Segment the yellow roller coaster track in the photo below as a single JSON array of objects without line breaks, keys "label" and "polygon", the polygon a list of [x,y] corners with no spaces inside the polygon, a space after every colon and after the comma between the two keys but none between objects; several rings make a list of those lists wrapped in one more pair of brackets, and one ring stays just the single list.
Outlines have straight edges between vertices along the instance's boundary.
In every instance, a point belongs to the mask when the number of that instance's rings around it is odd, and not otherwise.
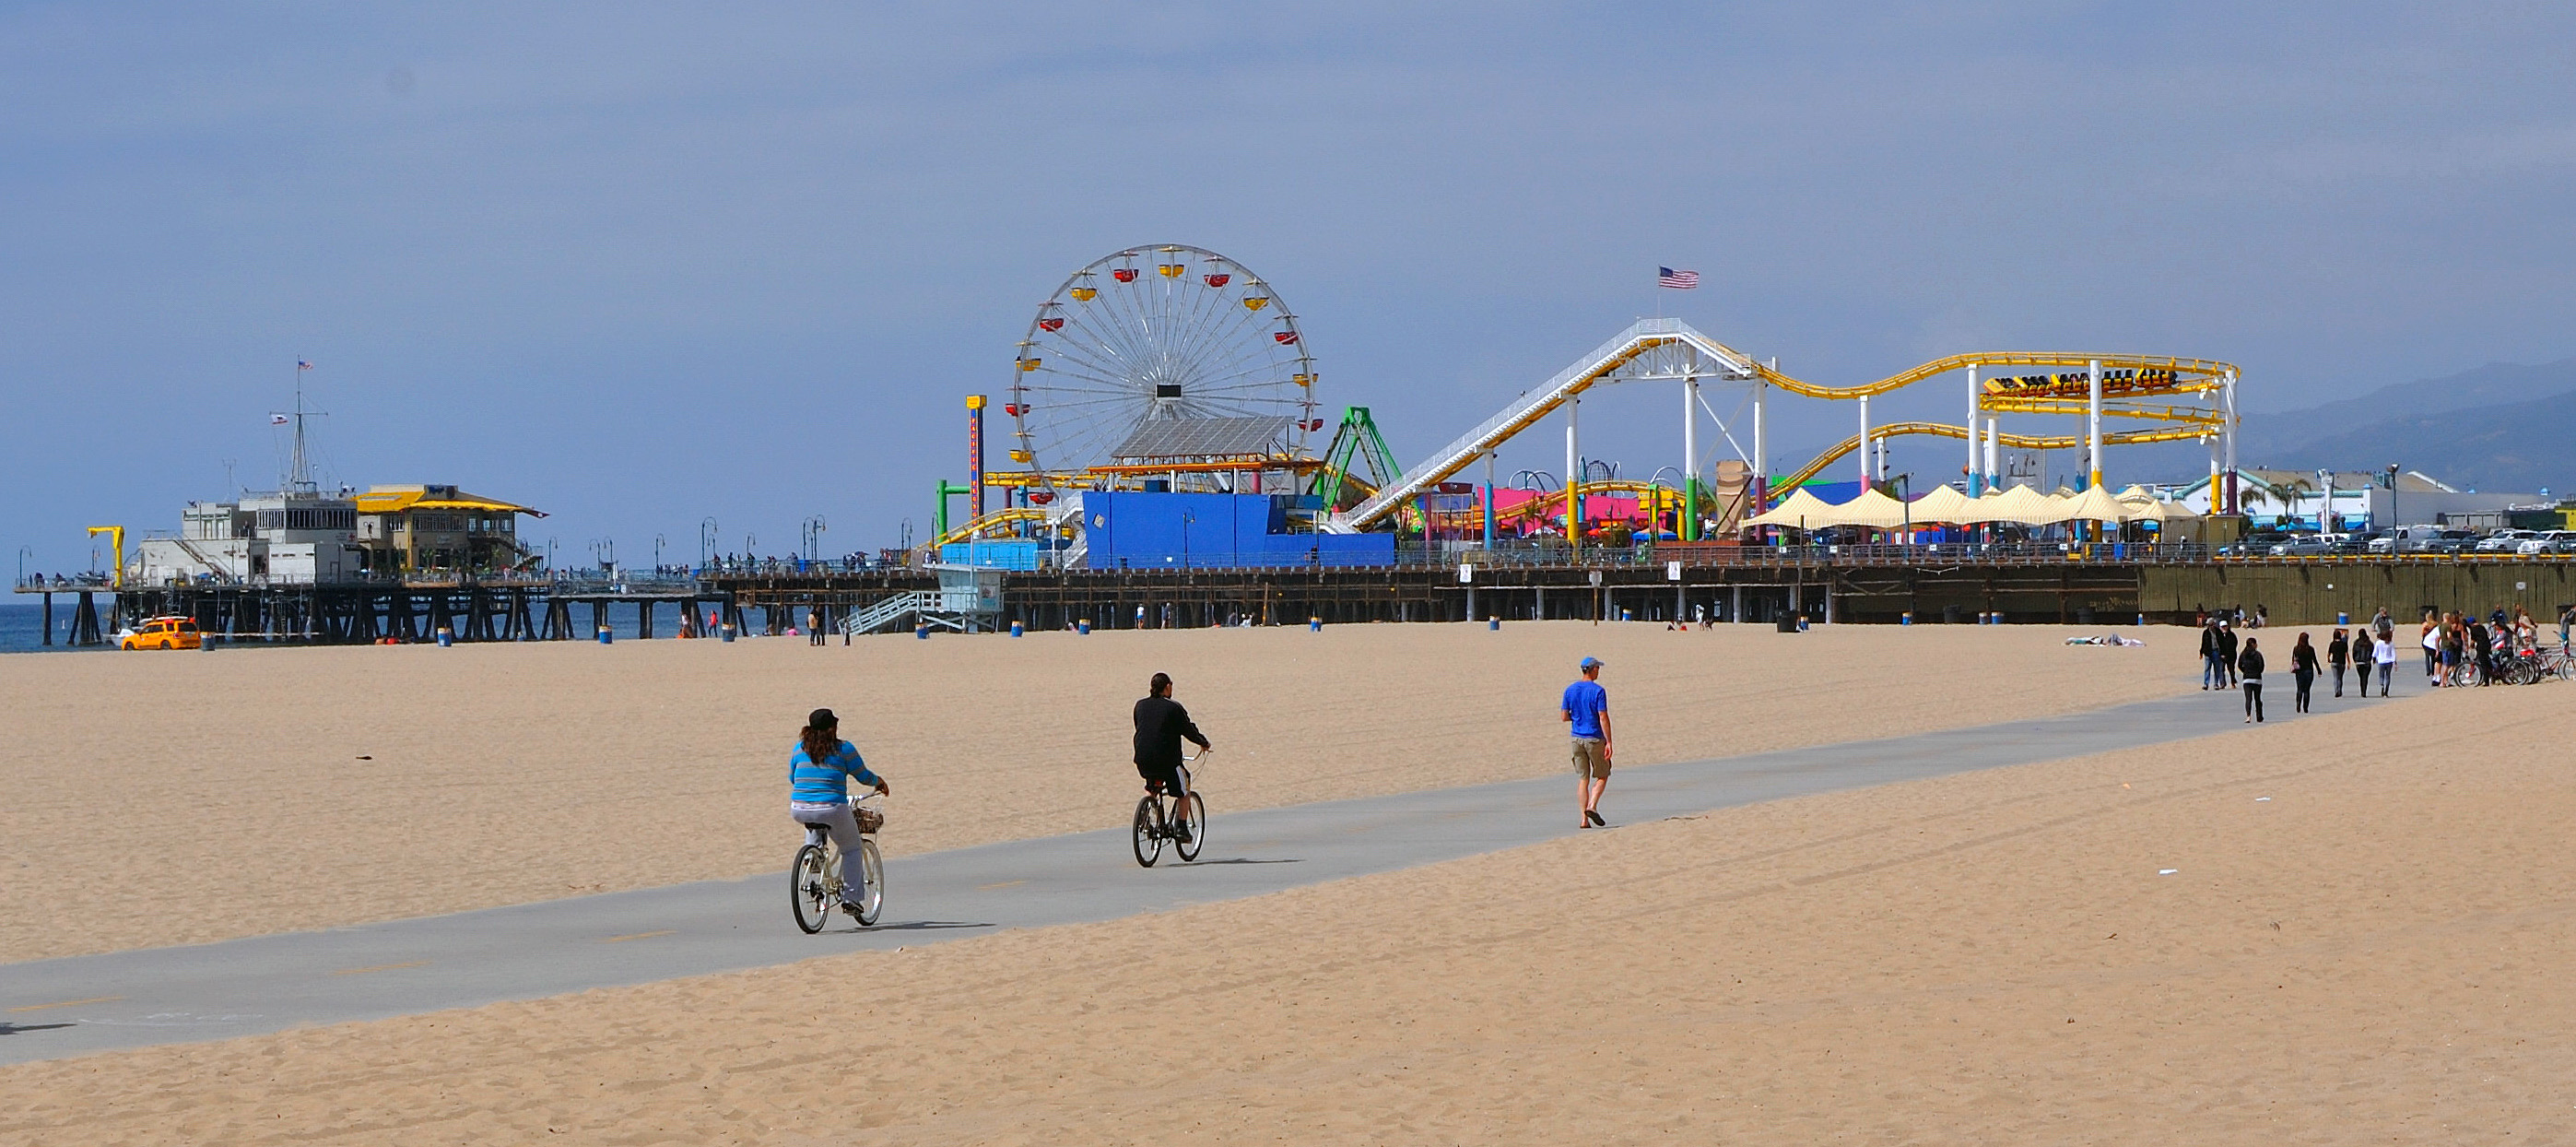
[{"label": "yellow roller coaster track", "polygon": [[935,551],[936,547],[963,542],[1015,524],[1026,522],[1044,523],[1047,519],[1047,512],[1037,508],[1016,507],[991,511],[953,528],[926,544]]},{"label": "yellow roller coaster track", "polygon": [[[1774,500],[1823,472],[1828,467],[1863,446],[1861,437],[1854,434],[1771,487]],[[2209,432],[2201,424],[2192,424],[2159,429],[2106,433],[2103,437],[2105,446],[2195,440]],[[1970,434],[1965,428],[1946,424],[1922,422],[1899,422],[1871,428],[1870,439],[1918,434],[1964,440]],[[2001,445],[2016,449],[2041,450],[2065,450],[2083,445],[2083,437],[2078,435],[2045,436],[2004,433],[1997,436]]]},{"label": "yellow roller coaster track", "polygon": [[[2122,397],[2205,392],[2222,384],[2223,378],[2236,372],[2234,364],[2194,358],[2077,352],[1971,352],[1934,360],[1878,381],[1849,387],[1819,386],[1788,376],[1745,356],[1755,374],[1768,383],[1801,396],[1839,400],[1884,394],[1948,373],[1974,367],[2045,367],[2088,368],[2097,362],[2105,372],[2138,372],[2134,384],[2119,388]],[[1990,410],[2021,410],[2020,402],[2042,400],[2015,398],[2012,388],[1996,386],[2000,379],[1988,379],[1984,402]],[[2083,410],[2080,394],[2054,393],[2046,397],[2075,402],[2075,413]],[[2049,412],[2065,412],[2050,406]]]}]

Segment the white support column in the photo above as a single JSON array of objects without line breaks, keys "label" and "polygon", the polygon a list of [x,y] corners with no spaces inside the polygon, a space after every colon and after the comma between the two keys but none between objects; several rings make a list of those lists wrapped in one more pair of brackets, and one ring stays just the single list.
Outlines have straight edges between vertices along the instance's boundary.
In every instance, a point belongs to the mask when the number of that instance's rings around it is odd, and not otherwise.
[{"label": "white support column", "polygon": [[1580,399],[1571,399],[1566,404],[1567,411],[1564,488],[1566,499],[1565,523],[1568,542],[1579,553],[1581,542],[1581,505],[1577,422]]},{"label": "white support column", "polygon": [[2101,362],[2097,359],[2090,361],[2088,371],[2087,457],[2088,465],[2088,488],[2098,487],[2103,483],[2102,440],[2103,381]]},{"label": "white support column", "polygon": [[1699,388],[1695,374],[1696,348],[1691,351],[1691,364],[1686,368],[1683,391],[1683,435],[1684,465],[1682,469],[1682,508],[1676,515],[1675,532],[1677,540],[1696,540],[1699,535],[1694,524],[1697,514],[1695,494],[1698,488],[1697,477],[1696,419]]},{"label": "white support column", "polygon": [[1998,489],[2000,477],[2000,439],[1999,416],[1991,415],[1985,417],[1984,484],[1987,491]]},{"label": "white support column", "polygon": [[2226,513],[2233,514],[2240,512],[2237,442],[2236,374],[2231,370],[2225,375],[2222,393],[2224,405],[2224,420],[2223,431]]},{"label": "white support column", "polygon": [[1744,622],[1743,599],[1743,589],[1741,585],[1731,587],[1728,620],[1733,623],[1740,623]]},{"label": "white support column", "polygon": [[1983,421],[1978,367],[1972,363],[1966,369],[1968,388],[1968,417],[1965,423],[1967,455],[1966,462],[1966,492],[1969,497],[1979,496],[1984,490],[1980,465],[1980,429]]},{"label": "white support column", "polygon": [[1869,395],[1861,395],[1858,401],[1860,422],[1859,453],[1861,461],[1860,473],[1864,490],[1868,488],[1872,474],[1869,403]]},{"label": "white support column", "polygon": [[[1769,476],[1764,411],[1768,382],[1757,378],[1752,387],[1752,473],[1748,478],[1754,496],[1747,517],[1768,511],[1770,500],[1767,484]],[[1770,361],[1775,371],[1777,362],[1776,358]]]}]

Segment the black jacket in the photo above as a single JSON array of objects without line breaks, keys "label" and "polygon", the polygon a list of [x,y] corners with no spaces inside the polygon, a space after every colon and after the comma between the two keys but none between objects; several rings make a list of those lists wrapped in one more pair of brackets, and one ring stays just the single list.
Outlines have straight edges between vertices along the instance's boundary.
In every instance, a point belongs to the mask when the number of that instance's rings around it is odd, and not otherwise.
[{"label": "black jacket", "polygon": [[2217,654],[2219,650],[2218,641],[2218,631],[2215,626],[2204,626],[2201,633],[2200,652],[2205,657]]},{"label": "black jacket", "polygon": [[2330,641],[2327,647],[2327,661],[2335,666],[2340,667],[2349,663],[2350,649],[2347,639],[2339,637]]},{"label": "black jacket", "polygon": [[2219,655],[2231,663],[2235,663],[2239,642],[2233,630],[2219,630],[2217,639]]},{"label": "black jacket", "polygon": [[1160,768],[1178,766],[1182,761],[1182,742],[1184,738],[1204,749],[1209,743],[1180,704],[1168,698],[1149,696],[1138,701],[1135,707],[1134,764]]},{"label": "black jacket", "polygon": [[2293,646],[2293,674],[2315,675],[2319,670],[2319,666],[2313,646]]},{"label": "black jacket", "polygon": [[2264,657],[2258,650],[2248,649],[2235,659],[2240,678],[2249,681],[2259,681],[2263,675]]}]

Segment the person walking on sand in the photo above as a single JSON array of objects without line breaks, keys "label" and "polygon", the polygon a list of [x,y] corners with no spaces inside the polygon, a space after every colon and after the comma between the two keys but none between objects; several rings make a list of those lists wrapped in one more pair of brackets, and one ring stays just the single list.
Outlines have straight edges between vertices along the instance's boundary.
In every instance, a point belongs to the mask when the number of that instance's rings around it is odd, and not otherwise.
[{"label": "person walking on sand", "polygon": [[2319,670],[2317,654],[2311,643],[2309,634],[2303,631],[2298,634],[2293,651],[2294,711],[2302,714],[2310,712],[2310,701],[2313,683]]},{"label": "person walking on sand", "polygon": [[2219,624],[2218,643],[2225,686],[2233,688],[2239,677],[2237,662],[2239,638],[2231,625],[2223,619]]},{"label": "person walking on sand", "polygon": [[2420,634],[2420,640],[2424,653],[2425,672],[2428,679],[2435,686],[2440,685],[2440,653],[2442,646],[2442,624],[2431,609],[2425,609]]},{"label": "person walking on sand", "polygon": [[2222,689],[2227,686],[2228,678],[2220,650],[2219,634],[2222,623],[2212,619],[2201,626],[2200,651],[2203,663],[2203,690]]},{"label": "person walking on sand", "polygon": [[2350,663],[2351,647],[2346,628],[2337,627],[2328,644],[2326,653],[2328,666],[2333,680],[2333,696],[2340,699],[2343,695],[2344,681],[2347,668]]},{"label": "person walking on sand", "polygon": [[809,646],[821,646],[825,644],[825,637],[821,616],[818,608],[810,608],[805,619],[807,632],[809,636]]},{"label": "person walking on sand", "polygon": [[2364,697],[2369,696],[2369,683],[2376,661],[2376,650],[2380,643],[2375,642],[2370,628],[2366,626],[2355,630],[2351,651],[2351,658],[2360,695]]},{"label": "person walking on sand", "polygon": [[[2381,697],[2387,698],[2397,658],[2397,647],[2393,640],[2383,640],[2376,643],[2371,650],[2372,662],[2377,670]],[[2364,678],[2363,696],[2367,696],[2367,677]]]},{"label": "person walking on sand", "polygon": [[2264,721],[2261,694],[2264,659],[2260,652],[2258,639],[2249,636],[2244,639],[2237,661],[2237,668],[2245,701],[2246,723],[2257,723]]},{"label": "person walking on sand", "polygon": [[1578,778],[1578,791],[1581,817],[1579,827],[1607,826],[1597,809],[1612,767],[1612,729],[1605,689],[1597,682],[1603,662],[1588,655],[1579,662],[1580,679],[1567,685],[1561,700],[1561,719],[1569,725],[1572,763]]}]

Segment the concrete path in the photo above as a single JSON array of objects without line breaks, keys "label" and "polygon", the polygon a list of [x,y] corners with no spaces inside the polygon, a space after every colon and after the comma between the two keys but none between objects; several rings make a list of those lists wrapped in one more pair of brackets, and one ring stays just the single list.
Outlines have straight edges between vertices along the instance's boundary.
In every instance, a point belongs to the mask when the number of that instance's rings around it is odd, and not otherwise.
[{"label": "concrete path", "polygon": [[[1213,815],[1209,842],[1198,863],[1182,865],[1168,852],[1155,870],[1136,866],[1123,829],[987,845],[889,860],[883,923],[860,932],[844,917],[817,937],[798,933],[790,917],[785,866],[798,838],[781,824],[779,872],[739,880],[706,882],[319,931],[0,966],[0,1063],[418,1013],[782,963],[851,950],[918,945],[1021,928],[1110,919],[1444,861],[1575,833],[1571,775],[1247,812],[1228,811],[1222,756],[1203,779]],[[2236,696],[2195,693],[2073,716],[1713,760],[1619,769],[1604,806],[1614,825],[1794,796],[2187,739],[2241,728]]]}]

